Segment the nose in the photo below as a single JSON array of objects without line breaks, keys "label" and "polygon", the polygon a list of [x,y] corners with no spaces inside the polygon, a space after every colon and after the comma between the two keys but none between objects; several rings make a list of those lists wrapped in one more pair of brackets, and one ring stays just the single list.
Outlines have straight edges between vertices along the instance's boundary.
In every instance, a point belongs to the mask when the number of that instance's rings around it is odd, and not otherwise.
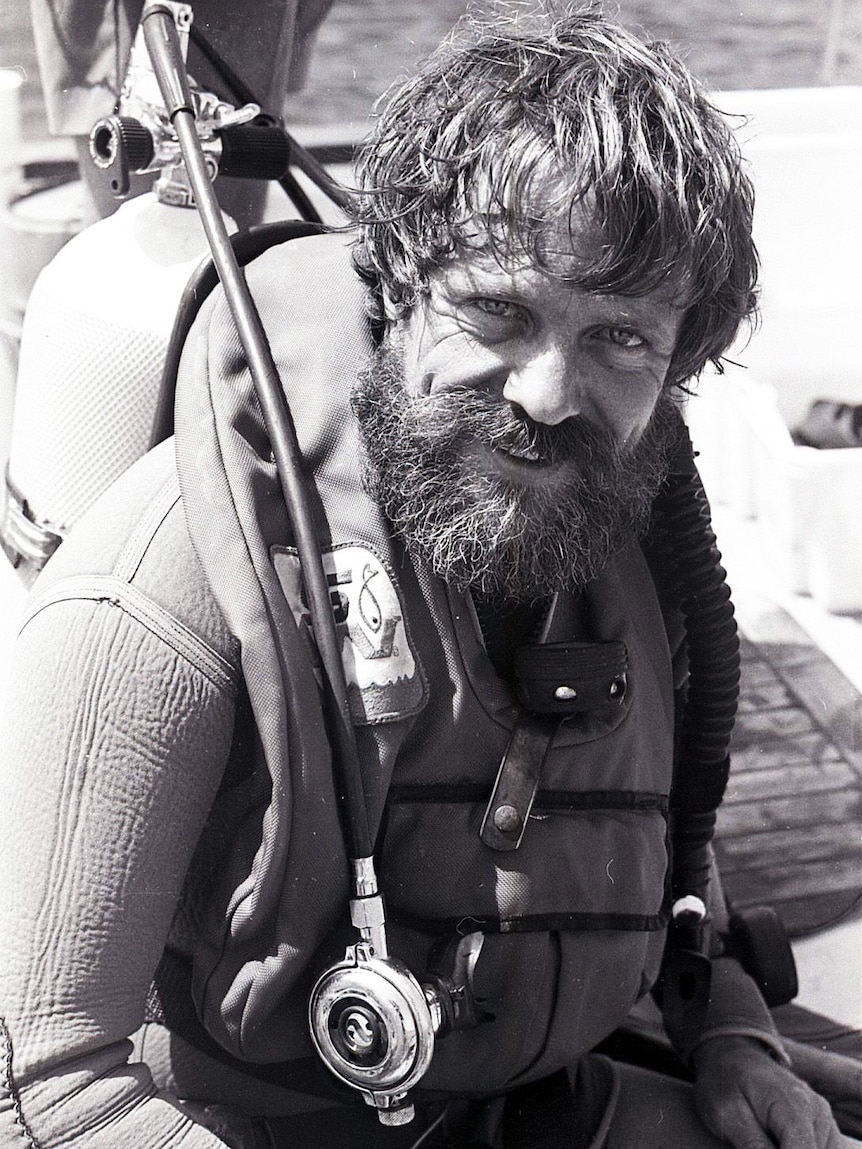
[{"label": "nose", "polygon": [[556,425],[571,417],[581,413],[583,403],[581,386],[578,380],[576,365],[569,362],[561,348],[553,346],[539,349],[521,362],[510,366],[503,391],[503,398],[524,410],[534,421],[548,425]]}]

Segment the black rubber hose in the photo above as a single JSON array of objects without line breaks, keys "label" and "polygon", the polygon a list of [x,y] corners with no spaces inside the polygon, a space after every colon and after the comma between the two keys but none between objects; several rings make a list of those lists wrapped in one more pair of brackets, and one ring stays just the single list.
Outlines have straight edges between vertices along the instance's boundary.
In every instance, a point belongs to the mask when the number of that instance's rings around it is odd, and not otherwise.
[{"label": "black rubber hose", "polygon": [[671,806],[673,829],[672,898],[691,893],[703,896],[709,883],[710,849],[718,807],[723,797],[729,773],[729,750],[738,704],[740,673],[739,639],[730,594],[712,526],[708,501],[698,474],[687,429],[681,424],[680,448],[672,470],[655,504],[652,537],[663,572],[670,575],[670,589],[679,603],[686,626],[689,673],[686,698],[678,737],[677,760]]},{"label": "black rubber hose", "polygon": [[[349,211],[350,194],[336,182],[309,151],[300,145],[290,133],[285,132],[293,163],[310,178],[315,185],[340,209]],[[197,26],[192,23],[189,30],[190,39],[216,71],[237,103],[263,105],[252,90],[227,63],[209,42]],[[305,219],[315,222],[321,222],[320,216],[290,172],[277,180]]]},{"label": "black rubber hose", "polygon": [[[220,281],[213,260],[211,256],[204,258],[191,275],[181,297],[168,343],[161,376],[160,386],[149,446],[153,447],[174,433],[174,411],[178,370],[185,342],[192,325],[204,302]],[[230,241],[239,266],[244,267],[271,247],[295,238],[320,234],[325,230],[322,225],[305,220],[283,220],[253,226],[231,236]]]}]

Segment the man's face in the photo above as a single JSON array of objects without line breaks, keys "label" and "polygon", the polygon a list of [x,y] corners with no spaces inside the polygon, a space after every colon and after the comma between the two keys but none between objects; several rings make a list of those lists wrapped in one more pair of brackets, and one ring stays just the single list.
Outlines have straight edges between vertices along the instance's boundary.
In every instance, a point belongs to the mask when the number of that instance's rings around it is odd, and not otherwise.
[{"label": "man's face", "polygon": [[684,312],[670,291],[631,297],[587,293],[564,277],[578,265],[574,254],[555,256],[552,271],[530,265],[525,258],[505,262],[491,254],[470,252],[457,255],[432,274],[427,295],[390,334],[389,342],[360,385],[356,404],[371,462],[373,489],[410,549],[448,580],[502,598],[525,600],[584,583],[597,574],[613,552],[640,531],[664,473],[670,420],[664,384]]},{"label": "man's face", "polygon": [[[517,407],[536,422],[551,427],[576,416],[609,433],[622,449],[632,447],[644,430],[666,378],[685,310],[670,290],[632,297],[588,293],[564,278],[567,272],[577,272],[577,255],[553,256],[554,272],[530,266],[524,258],[502,265],[494,255],[475,252],[458,255],[432,274],[427,295],[406,319],[397,339],[403,356],[406,388],[412,396],[437,396],[465,389],[486,391]],[[487,466],[519,483],[553,482],[553,475],[540,467],[529,467],[498,452],[487,455]]]}]

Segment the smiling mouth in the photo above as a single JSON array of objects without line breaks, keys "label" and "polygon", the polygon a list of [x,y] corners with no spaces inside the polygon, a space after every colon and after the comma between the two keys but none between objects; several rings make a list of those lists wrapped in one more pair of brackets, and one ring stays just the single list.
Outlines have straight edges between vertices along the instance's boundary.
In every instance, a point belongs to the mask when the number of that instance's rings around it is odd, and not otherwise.
[{"label": "smiling mouth", "polygon": [[488,445],[495,456],[500,456],[507,460],[535,467],[546,464],[550,461],[540,445],[535,435],[519,429],[515,431],[511,430],[488,439]]},{"label": "smiling mouth", "polygon": [[561,461],[555,458],[536,435],[507,428],[496,434],[490,435],[479,434],[473,439],[472,448],[482,469],[488,468],[498,476],[516,483],[540,483],[559,473]]},{"label": "smiling mouth", "polygon": [[553,462],[533,448],[511,448],[493,447],[488,450],[495,471],[502,477],[521,482],[541,482],[555,474],[558,469]]},{"label": "smiling mouth", "polygon": [[506,447],[496,446],[492,449],[497,453],[503,455],[508,458],[532,464],[538,464],[546,462],[545,458],[540,453],[533,445],[526,445],[516,446],[514,444]]}]

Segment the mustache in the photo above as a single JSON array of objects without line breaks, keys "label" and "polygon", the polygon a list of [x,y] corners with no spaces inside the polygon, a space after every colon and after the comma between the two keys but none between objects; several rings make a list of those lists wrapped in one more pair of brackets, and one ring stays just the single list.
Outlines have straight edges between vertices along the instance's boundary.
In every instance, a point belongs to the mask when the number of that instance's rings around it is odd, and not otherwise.
[{"label": "mustache", "polygon": [[402,414],[409,426],[421,431],[427,443],[441,451],[454,450],[469,441],[477,441],[489,447],[534,461],[553,465],[571,462],[587,464],[596,459],[617,459],[619,448],[614,436],[579,416],[571,417],[556,425],[538,423],[520,408],[487,392],[466,388],[459,388],[442,394],[410,398],[404,405]]}]

